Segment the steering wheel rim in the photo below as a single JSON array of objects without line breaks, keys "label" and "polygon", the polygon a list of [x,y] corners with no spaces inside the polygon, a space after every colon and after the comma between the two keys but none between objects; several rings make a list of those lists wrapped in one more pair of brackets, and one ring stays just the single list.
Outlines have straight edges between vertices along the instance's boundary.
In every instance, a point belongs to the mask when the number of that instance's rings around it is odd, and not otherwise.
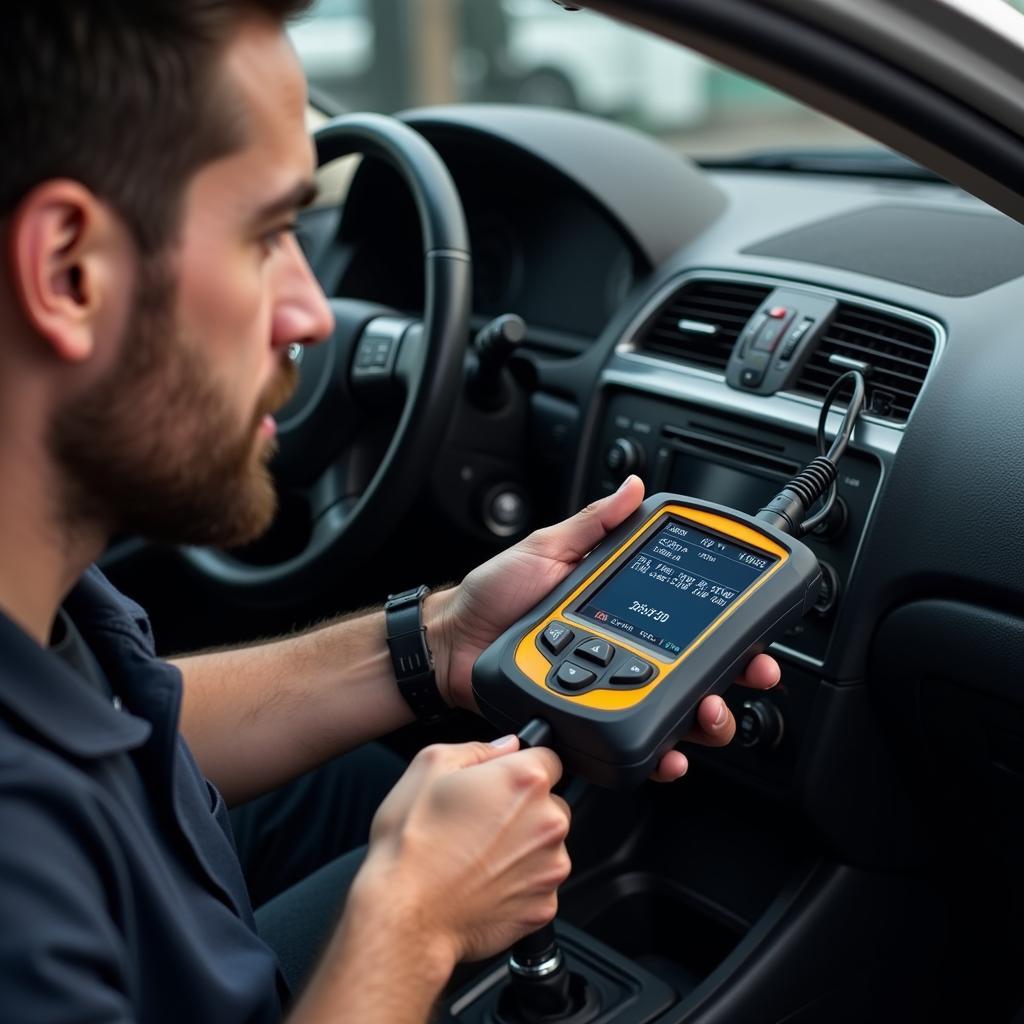
[{"label": "steering wheel rim", "polygon": [[[331,299],[337,321],[334,335],[314,348],[323,350],[319,374],[355,375],[352,356],[372,323],[395,335],[394,378],[406,386],[406,398],[385,454],[360,495],[344,495],[317,508],[309,542],[299,554],[272,565],[253,565],[222,550],[190,546],[179,549],[189,567],[240,604],[268,606],[321,589],[332,568],[354,565],[371,552],[404,515],[426,477],[432,457],[440,445],[463,378],[463,366],[468,334],[472,275],[469,235],[458,192],[444,162],[421,134],[394,118],[375,114],[355,114],[336,117],[317,130],[314,137],[320,166],[343,156],[361,154],[381,160],[398,173],[415,202],[423,243],[425,296],[420,345],[415,322],[392,310],[352,300]],[[316,393],[315,402],[329,401],[333,392],[318,380],[310,390]],[[333,468],[333,463],[309,490],[334,495],[332,486],[322,486]]]}]

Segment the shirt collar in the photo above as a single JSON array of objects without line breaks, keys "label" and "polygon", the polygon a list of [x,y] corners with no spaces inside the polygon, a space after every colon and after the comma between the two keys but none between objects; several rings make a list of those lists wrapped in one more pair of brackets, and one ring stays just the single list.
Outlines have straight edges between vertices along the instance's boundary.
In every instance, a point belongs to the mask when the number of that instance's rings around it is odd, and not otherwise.
[{"label": "shirt collar", "polygon": [[[0,717],[12,716],[57,748],[80,758],[100,758],[141,746],[150,736],[152,725],[143,719],[119,710],[57,655],[41,646],[0,612]],[[141,630],[127,610],[110,597],[99,580],[88,575],[76,586],[67,603],[78,628],[102,663],[119,642],[139,642],[133,636]],[[95,649],[97,644],[108,646],[104,652]]]}]

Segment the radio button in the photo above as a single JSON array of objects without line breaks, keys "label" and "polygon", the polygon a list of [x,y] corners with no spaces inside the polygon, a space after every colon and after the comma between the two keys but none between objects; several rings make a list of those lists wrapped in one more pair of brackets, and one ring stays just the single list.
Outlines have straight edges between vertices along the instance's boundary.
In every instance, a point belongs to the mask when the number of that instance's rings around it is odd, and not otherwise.
[{"label": "radio button", "polygon": [[826,617],[834,610],[839,598],[842,587],[838,574],[834,567],[827,562],[819,560],[821,575],[817,597],[812,609],[820,616]]},{"label": "radio button", "polygon": [[594,673],[572,662],[567,661],[560,666],[555,677],[558,683],[567,690],[582,690],[591,684],[596,677]]},{"label": "radio button", "polygon": [[609,680],[612,685],[634,685],[646,681],[653,673],[653,667],[643,660],[634,657],[625,662],[614,671]]},{"label": "radio button", "polygon": [[773,352],[789,325],[790,314],[788,310],[780,308],[770,311],[769,316],[773,318],[762,328],[754,342],[753,350],[757,352]]},{"label": "radio button", "polygon": [[573,639],[574,633],[568,626],[560,622],[552,622],[544,631],[542,635],[542,642],[549,650],[556,654],[564,650]]},{"label": "radio button", "polygon": [[[645,460],[644,448],[628,438],[621,437],[612,441],[605,453],[604,461],[606,469],[617,479],[625,479],[629,474],[643,471]],[[640,424],[636,423],[634,429],[639,430]]]},{"label": "radio button", "polygon": [[590,639],[576,648],[574,653],[587,660],[605,666],[609,664],[615,652],[614,647],[606,641],[597,639]]},{"label": "radio button", "polygon": [[777,747],[782,738],[784,730],[784,721],[780,711],[772,702],[763,699],[744,702],[738,715],[736,740],[742,747],[760,747],[771,749]]}]

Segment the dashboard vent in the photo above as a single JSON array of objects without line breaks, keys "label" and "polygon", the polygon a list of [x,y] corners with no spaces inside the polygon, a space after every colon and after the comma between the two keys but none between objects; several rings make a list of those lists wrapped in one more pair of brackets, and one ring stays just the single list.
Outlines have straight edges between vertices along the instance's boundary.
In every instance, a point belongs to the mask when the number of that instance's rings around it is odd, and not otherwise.
[{"label": "dashboard vent", "polygon": [[933,331],[925,325],[882,312],[847,304],[841,305],[802,369],[793,390],[817,398],[823,397],[844,370],[829,363],[830,355],[837,354],[870,364],[874,368],[868,383],[865,410],[878,417],[895,422],[905,422],[920,391],[935,352],[936,339]]},{"label": "dashboard vent", "polygon": [[637,336],[636,351],[653,354],[703,368],[725,371],[736,339],[747,322],[771,291],[769,287],[729,282],[699,280],[686,283],[662,306]]}]

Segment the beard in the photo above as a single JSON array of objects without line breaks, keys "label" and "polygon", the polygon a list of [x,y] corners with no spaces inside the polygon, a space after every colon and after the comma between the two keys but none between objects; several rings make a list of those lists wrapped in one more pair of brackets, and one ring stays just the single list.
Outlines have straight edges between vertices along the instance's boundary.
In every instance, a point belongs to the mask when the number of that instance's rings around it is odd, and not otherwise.
[{"label": "beard", "polygon": [[150,258],[142,263],[135,298],[121,345],[121,362],[87,393],[62,410],[53,424],[49,442],[63,481],[62,514],[72,528],[85,522],[100,524],[108,533],[134,533],[158,542],[235,547],[255,539],[269,527],[277,510],[276,490],[267,465],[277,446],[258,430],[263,417],[283,405],[294,391],[298,377],[294,363],[283,357],[279,373],[259,399],[251,419],[240,426],[219,393],[211,367],[200,346],[186,346],[179,335],[174,315],[176,280],[167,262]]}]

